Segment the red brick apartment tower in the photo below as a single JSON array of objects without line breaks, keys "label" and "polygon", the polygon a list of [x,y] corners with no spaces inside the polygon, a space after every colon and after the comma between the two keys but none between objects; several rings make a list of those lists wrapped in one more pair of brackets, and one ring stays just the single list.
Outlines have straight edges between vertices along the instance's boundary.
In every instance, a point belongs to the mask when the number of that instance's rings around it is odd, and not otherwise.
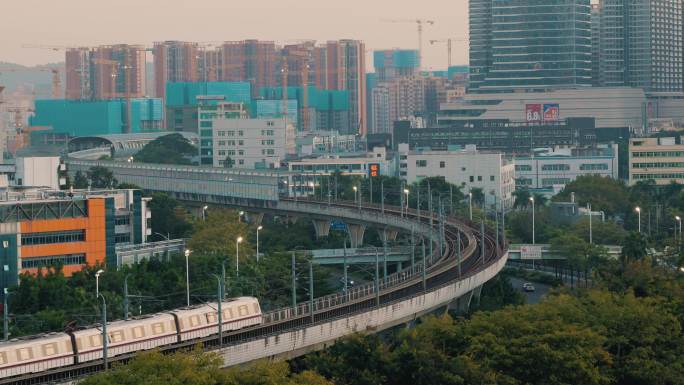
[{"label": "red brick apartment tower", "polygon": [[337,41],[330,41],[316,51],[315,64],[323,66],[326,70],[325,78],[317,76],[316,80],[317,84],[325,82],[325,89],[334,90],[348,90],[350,94],[350,115],[349,119],[351,126],[348,133],[357,133],[365,137],[367,130],[365,67],[365,44],[357,40],[341,40]]},{"label": "red brick apartment tower", "polygon": [[199,65],[199,48],[197,43],[175,41],[155,42],[153,52],[155,75],[155,96],[165,98],[166,82],[195,82],[200,80]]},{"label": "red brick apartment tower", "polygon": [[90,74],[90,62],[91,52],[89,48],[75,48],[73,49],[68,49],[65,54],[65,75],[66,79],[65,96],[66,99],[77,100],[90,99],[92,95],[91,93]]},{"label": "red brick apartment tower", "polygon": [[235,42],[226,42],[222,47],[222,75],[221,79],[225,81],[249,81],[252,86],[252,92],[253,96],[257,96],[261,87],[271,87],[276,86],[276,70],[277,56],[275,43],[271,41],[246,40]]}]

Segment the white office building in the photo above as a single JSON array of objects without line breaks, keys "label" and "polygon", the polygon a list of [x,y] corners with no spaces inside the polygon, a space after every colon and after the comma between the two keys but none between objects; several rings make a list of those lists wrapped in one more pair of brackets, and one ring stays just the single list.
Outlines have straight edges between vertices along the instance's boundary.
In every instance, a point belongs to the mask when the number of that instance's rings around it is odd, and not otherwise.
[{"label": "white office building", "polygon": [[455,151],[409,151],[407,144],[400,144],[397,163],[399,176],[410,184],[431,177],[441,177],[450,183],[461,186],[465,193],[474,188],[481,188],[485,195],[487,205],[501,205],[505,208],[512,208],[514,199],[513,194],[515,187],[515,167],[513,163],[506,159],[503,153],[496,153],[480,152],[473,146],[468,146],[464,149]]},{"label": "white office building", "polygon": [[377,175],[393,175],[393,161],[387,158],[387,153],[385,147],[375,147],[371,152],[365,153],[353,153],[329,155],[323,155],[315,157],[289,161],[289,171],[294,171],[307,173],[318,175],[327,175],[338,172],[344,175],[355,175],[365,177],[371,175],[371,171],[377,172]]},{"label": "white office building", "polygon": [[285,119],[260,118],[256,119],[247,118],[247,114],[234,103],[219,103],[215,105],[199,107],[200,155],[203,159],[211,156],[211,164],[215,167],[227,167],[247,169],[279,168],[286,155],[295,153],[295,127]]},{"label": "white office building", "polygon": [[537,149],[532,156],[523,156],[515,157],[516,185],[517,189],[549,189],[560,190],[567,184],[575,180],[578,176],[589,175],[595,175],[618,179],[618,144],[609,144],[588,148],[555,148]]}]

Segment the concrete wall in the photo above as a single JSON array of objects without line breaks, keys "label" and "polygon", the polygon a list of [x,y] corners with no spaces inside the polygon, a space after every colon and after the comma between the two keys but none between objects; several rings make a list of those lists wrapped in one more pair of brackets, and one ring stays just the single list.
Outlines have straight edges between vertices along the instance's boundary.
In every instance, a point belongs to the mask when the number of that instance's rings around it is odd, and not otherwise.
[{"label": "concrete wall", "polygon": [[495,276],[504,266],[507,260],[507,254],[485,270],[473,275],[458,282],[447,285],[431,292],[363,313],[309,327],[305,329],[289,332],[228,347],[218,351],[224,359],[224,366],[230,366],[237,365],[264,358],[274,358],[287,359],[324,348],[342,337],[359,332],[374,333],[412,320],[420,316],[445,305],[477,288]]}]

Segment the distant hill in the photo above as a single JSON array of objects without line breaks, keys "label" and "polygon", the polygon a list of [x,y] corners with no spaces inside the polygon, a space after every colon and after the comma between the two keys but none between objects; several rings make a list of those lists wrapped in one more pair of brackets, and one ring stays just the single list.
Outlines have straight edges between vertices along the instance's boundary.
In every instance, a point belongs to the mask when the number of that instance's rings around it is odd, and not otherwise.
[{"label": "distant hill", "polygon": [[36,99],[51,98],[52,78],[52,74],[50,71],[54,68],[60,69],[60,74],[62,81],[62,90],[65,83],[64,72],[64,63],[54,63],[30,67],[19,65],[14,63],[0,62],[0,86],[6,87],[5,94],[9,94],[22,88],[25,92],[34,94]]}]

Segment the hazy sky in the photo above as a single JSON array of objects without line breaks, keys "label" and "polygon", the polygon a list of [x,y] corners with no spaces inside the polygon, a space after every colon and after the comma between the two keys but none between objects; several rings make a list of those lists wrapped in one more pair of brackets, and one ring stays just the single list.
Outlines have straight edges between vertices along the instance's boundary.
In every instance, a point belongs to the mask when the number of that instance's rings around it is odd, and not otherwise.
[{"label": "hazy sky", "polygon": [[[179,40],[211,42],[252,38],[282,42],[299,39],[321,40],[351,38],[365,41],[368,49],[394,48],[417,48],[417,28],[415,23],[386,23],[383,19],[409,19],[422,18],[434,20],[437,24],[424,28],[424,68],[442,69],[447,65],[447,50],[445,44],[430,45],[428,39],[465,38],[467,33],[467,0],[200,0],[0,0],[0,60],[29,65],[63,61],[63,53],[49,50],[22,48],[22,44],[35,44],[73,46],[124,43],[151,45],[156,40]],[[467,63],[467,42],[454,42],[453,64]]]}]

